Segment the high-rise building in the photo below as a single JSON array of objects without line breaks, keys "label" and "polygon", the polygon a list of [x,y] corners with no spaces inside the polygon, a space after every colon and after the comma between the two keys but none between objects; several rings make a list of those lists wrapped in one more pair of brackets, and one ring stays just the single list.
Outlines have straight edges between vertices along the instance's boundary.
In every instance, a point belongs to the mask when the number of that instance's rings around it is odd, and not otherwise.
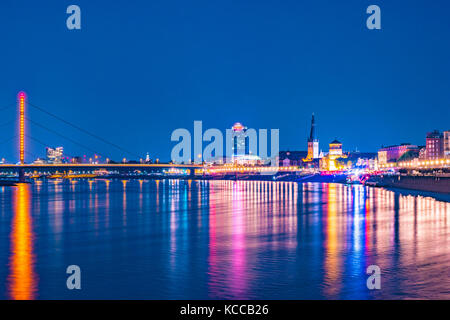
[{"label": "high-rise building", "polygon": [[231,162],[236,164],[247,165],[253,165],[261,162],[262,160],[257,153],[256,145],[257,139],[255,130],[249,129],[241,124],[242,123],[236,122],[231,129],[232,145]]},{"label": "high-rise building", "polygon": [[446,158],[450,158],[450,130],[448,130],[443,132],[443,156]]},{"label": "high-rise building", "polygon": [[63,151],[63,147],[58,147],[54,148],[48,147],[46,149],[46,157],[48,162],[51,163],[61,163],[62,161]]},{"label": "high-rise building", "polygon": [[240,123],[238,122],[233,125],[232,130],[232,157],[237,157],[245,155],[248,151],[248,138],[246,135],[247,127],[245,127]]},{"label": "high-rise building", "polygon": [[431,160],[435,159],[439,159],[443,157],[444,153],[443,146],[444,148],[444,140],[443,136],[438,130],[434,130],[434,131],[427,133],[426,140],[426,158]]},{"label": "high-rise building", "polygon": [[314,112],[312,115],[311,124],[311,128],[309,137],[307,142],[308,144],[308,154],[306,159],[304,160],[309,161],[319,158],[319,141],[316,137],[315,128],[315,123]]},{"label": "high-rise building", "polygon": [[145,163],[151,163],[151,161],[148,151],[146,154]]}]

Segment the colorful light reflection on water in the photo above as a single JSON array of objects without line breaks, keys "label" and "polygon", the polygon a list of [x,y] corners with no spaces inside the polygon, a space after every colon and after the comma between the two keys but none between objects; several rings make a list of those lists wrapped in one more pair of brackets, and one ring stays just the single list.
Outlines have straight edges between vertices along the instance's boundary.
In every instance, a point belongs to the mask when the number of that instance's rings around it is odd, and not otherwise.
[{"label": "colorful light reflection on water", "polygon": [[[414,196],[376,188],[335,184],[252,181],[185,181],[171,180],[149,181],[100,181],[42,182],[10,188],[0,187],[0,299],[19,299],[135,298],[142,299],[343,299],[450,298],[450,203],[423,196]],[[82,291],[66,290],[66,266],[77,263],[82,269]],[[382,273],[382,290],[368,290],[366,286],[366,267],[373,264],[380,266]]]},{"label": "colorful light reflection on water", "polygon": [[13,192],[13,219],[11,225],[11,230],[10,241],[11,247],[9,264],[10,270],[8,278],[8,298],[16,300],[30,300],[35,298],[37,287],[38,277],[34,270],[35,264],[35,257],[33,252],[34,248],[34,239],[31,212],[30,211],[30,187],[26,184],[19,184]]}]

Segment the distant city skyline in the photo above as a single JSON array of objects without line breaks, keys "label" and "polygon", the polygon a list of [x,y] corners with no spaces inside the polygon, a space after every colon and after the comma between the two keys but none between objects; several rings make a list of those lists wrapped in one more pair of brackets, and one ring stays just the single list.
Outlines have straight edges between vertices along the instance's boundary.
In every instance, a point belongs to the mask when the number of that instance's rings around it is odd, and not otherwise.
[{"label": "distant city skyline", "polygon": [[[29,151],[26,163],[31,163],[36,160],[39,162],[46,159],[51,159],[50,162],[60,162],[65,159],[74,159],[78,162],[90,162],[99,163],[110,161],[121,162],[130,160],[133,161],[150,162],[150,153],[146,151],[144,155],[132,157],[128,157],[126,152],[117,158],[112,158],[105,153],[101,154],[96,152],[90,153],[85,151],[78,154],[71,153],[70,155],[63,152],[63,148],[64,142],[60,146],[56,147],[53,145],[45,145],[42,149],[46,151],[42,154],[33,154],[34,159]],[[304,143],[304,148],[293,149],[288,147],[279,151],[295,151],[306,152],[305,160],[322,158],[327,152],[330,145],[334,143],[339,143],[342,148],[342,143],[337,140],[338,135],[335,135],[334,141],[326,142],[322,141],[322,145],[320,139],[316,134],[316,124],[314,112],[312,113],[312,117],[310,125],[308,137]],[[448,154],[450,146],[448,137],[450,130],[445,130],[440,133],[440,130],[435,129],[428,132],[424,137],[424,143],[411,144],[408,142],[397,143],[389,146],[382,144],[375,150],[362,150],[365,152],[376,152],[388,148],[411,145],[416,148],[419,146],[425,148],[427,145],[429,135],[442,135],[441,140],[442,144],[442,154]],[[151,161],[159,161],[168,162],[174,159],[164,159],[156,154],[152,154]],[[246,131],[247,127],[242,126],[241,122],[237,122],[232,126],[232,130],[236,130],[236,126],[241,126]],[[8,159],[0,155],[1,162],[5,161],[11,163],[15,162],[14,159]],[[356,147],[354,150],[343,148],[346,152],[362,152]],[[16,155],[19,155],[17,142],[9,141],[15,143],[14,148],[16,148]],[[233,140],[233,153],[236,153],[236,141]],[[245,145],[239,148],[244,148],[248,152],[247,141]],[[28,135],[26,140],[32,140],[36,140]],[[203,148],[210,143],[203,141]],[[36,141],[42,146],[45,144],[38,140]],[[16,122],[19,128],[19,116]],[[18,106],[24,102],[17,101]],[[28,141],[27,142],[27,149],[30,148]],[[67,144],[67,139],[62,140]],[[72,140],[70,138],[69,143],[70,146]],[[225,134],[226,129],[222,130]],[[170,146],[173,146],[173,141]],[[55,134],[58,134],[55,130]]]}]

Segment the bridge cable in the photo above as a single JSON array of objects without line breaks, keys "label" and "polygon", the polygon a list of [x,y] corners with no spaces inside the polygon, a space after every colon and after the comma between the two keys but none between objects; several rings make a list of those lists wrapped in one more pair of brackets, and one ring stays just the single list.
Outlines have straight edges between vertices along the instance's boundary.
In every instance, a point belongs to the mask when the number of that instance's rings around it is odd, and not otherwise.
[{"label": "bridge cable", "polygon": [[[28,135],[24,135],[28,138],[46,147],[47,147],[49,146],[50,145],[34,137]],[[65,152],[64,153],[64,154],[69,156],[73,158],[74,158],[74,156]]]},{"label": "bridge cable", "polygon": [[57,132],[42,125],[26,117],[25,118],[25,119],[33,124],[42,128],[48,131],[65,139],[85,149],[89,151],[107,158],[105,155],[94,150],[89,147],[82,144]]},{"label": "bridge cable", "polygon": [[13,119],[4,123],[0,124],[0,127],[6,126],[16,121]]},{"label": "bridge cable", "polygon": [[10,141],[11,140],[17,137],[17,135],[15,135],[11,137],[3,140],[1,142],[0,140],[0,145]]},{"label": "bridge cable", "polygon": [[42,112],[47,114],[60,121],[82,132],[99,140],[120,150],[137,157],[139,158],[141,157],[137,154],[121,147],[116,144],[105,139],[70,122],[34,104],[28,101],[27,104],[37,109]]},{"label": "bridge cable", "polygon": [[4,110],[9,109],[11,107],[16,105],[16,103],[8,105],[7,105],[3,107],[0,107],[0,112]]},{"label": "bridge cable", "polygon": [[25,153],[31,156],[36,159],[40,157],[37,157],[34,153],[28,152],[30,151],[25,150]]}]

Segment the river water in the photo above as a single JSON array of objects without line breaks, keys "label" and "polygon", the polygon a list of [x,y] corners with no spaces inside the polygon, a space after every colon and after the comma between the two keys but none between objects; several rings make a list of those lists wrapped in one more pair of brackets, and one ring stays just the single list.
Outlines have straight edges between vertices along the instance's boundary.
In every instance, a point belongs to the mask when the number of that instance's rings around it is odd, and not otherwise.
[{"label": "river water", "polygon": [[[0,299],[383,299],[450,298],[450,203],[419,195],[409,195],[378,188],[342,184],[253,181],[113,180],[77,181],[39,181],[14,187],[0,187]],[[81,290],[69,290],[66,285],[68,265],[78,265],[81,271]],[[370,290],[367,286],[367,267],[371,265],[379,266],[381,288]]]}]

